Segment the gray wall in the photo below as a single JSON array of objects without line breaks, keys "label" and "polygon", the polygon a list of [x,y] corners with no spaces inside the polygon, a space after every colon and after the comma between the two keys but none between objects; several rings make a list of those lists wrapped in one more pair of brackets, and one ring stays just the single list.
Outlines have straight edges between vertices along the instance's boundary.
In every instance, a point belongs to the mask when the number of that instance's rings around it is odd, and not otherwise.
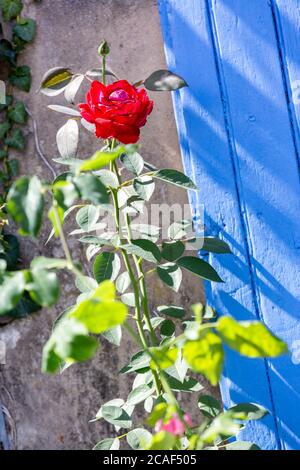
[{"label": "gray wall", "polygon": [[[7,343],[7,363],[0,367],[1,380],[0,397],[10,414],[10,432],[15,435],[15,446],[19,449],[85,449],[112,432],[109,425],[89,422],[103,402],[117,396],[125,398],[130,386],[127,378],[117,376],[117,371],[135,349],[125,337],[119,350],[103,340],[101,349],[93,361],[71,367],[64,374],[53,377],[42,375],[40,371],[41,354],[42,348],[50,333],[52,322],[64,308],[72,303],[76,294],[72,280],[64,273],[61,277],[62,295],[59,305],[22,321],[10,323],[0,328],[0,338]],[[40,3],[27,1],[24,14],[37,19],[38,35],[33,45],[29,47],[21,60],[32,67],[33,79],[32,92],[24,97],[31,112],[38,122],[40,143],[47,157],[51,158],[57,155],[55,140],[56,131],[64,121],[64,117],[48,110],[49,99],[35,92],[43,73],[51,67],[61,65],[72,65],[74,70],[84,71],[98,65],[97,46],[100,40],[105,37],[111,45],[110,65],[121,76],[135,82],[155,70],[166,67],[156,2],[151,0],[44,0]],[[148,124],[142,131],[142,155],[156,166],[182,168],[170,94],[154,94],[155,107]],[[186,276],[179,293],[175,295],[158,282],[151,282],[150,297],[155,305],[166,302],[187,306],[201,298],[202,286],[197,278]],[[19,156],[23,174],[37,174],[41,177],[50,178],[49,172],[39,159],[35,151],[33,135],[29,126],[29,141],[26,155]],[[34,253],[55,256],[62,255],[58,241],[43,247],[49,231],[48,225],[44,230],[39,244],[27,239],[23,244],[23,258],[30,260]],[[156,201],[187,203],[186,192],[159,185],[156,194]],[[97,147],[97,141],[87,133],[82,132],[81,151],[84,156]],[[75,256],[84,261],[84,254],[76,240],[69,239]],[[52,103],[61,101],[53,98]]]}]

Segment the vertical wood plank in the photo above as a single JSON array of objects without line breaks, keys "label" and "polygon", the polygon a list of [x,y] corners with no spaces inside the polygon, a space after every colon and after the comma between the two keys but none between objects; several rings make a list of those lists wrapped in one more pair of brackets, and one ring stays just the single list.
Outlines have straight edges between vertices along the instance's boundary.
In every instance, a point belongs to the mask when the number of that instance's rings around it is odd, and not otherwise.
[{"label": "vertical wood plank", "polygon": [[[236,256],[211,259],[227,283],[223,286],[207,285],[207,299],[223,314],[230,314],[239,319],[262,319],[276,333],[285,339],[292,348],[299,336],[299,301],[297,297],[299,290],[299,241],[298,237],[299,189],[296,160],[296,142],[291,123],[291,109],[288,105],[272,4],[266,0],[253,0],[249,2],[230,0],[215,1],[205,0],[161,0],[159,4],[167,58],[170,69],[184,76],[190,87],[174,94],[175,113],[185,168],[188,174],[196,180],[201,189],[199,196],[191,200],[195,213],[200,202],[204,202],[207,231],[228,240]],[[225,371],[221,386],[225,405],[246,401],[256,401],[270,410],[271,415],[260,422],[251,423],[241,434],[241,438],[254,441],[265,449],[300,448],[298,419],[300,408],[299,392],[300,370],[286,357],[272,361],[248,360],[228,351]],[[291,403],[294,411],[290,410],[286,403]]]}]

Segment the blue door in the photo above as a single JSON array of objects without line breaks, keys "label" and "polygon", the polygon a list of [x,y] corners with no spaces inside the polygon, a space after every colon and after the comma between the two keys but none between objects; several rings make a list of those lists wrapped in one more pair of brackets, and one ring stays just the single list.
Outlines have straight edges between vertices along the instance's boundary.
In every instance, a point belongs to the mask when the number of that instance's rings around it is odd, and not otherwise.
[{"label": "blue door", "polygon": [[207,300],[222,314],[232,315],[240,320],[260,319],[276,334],[287,342],[291,355],[271,360],[249,360],[229,351],[221,387],[224,402],[227,407],[240,402],[250,401],[260,403],[270,411],[270,415],[261,421],[250,423],[239,437],[244,440],[251,440],[264,449],[300,449],[300,205],[299,201],[300,47],[300,0],[158,0],[167,60],[169,68],[185,78],[190,86],[174,93],[174,106],[184,166],[187,174],[193,178],[201,189],[199,196],[190,200],[196,216],[201,203],[205,204],[205,224],[210,235],[219,236],[231,244],[234,255],[210,259],[226,283],[206,286]]}]

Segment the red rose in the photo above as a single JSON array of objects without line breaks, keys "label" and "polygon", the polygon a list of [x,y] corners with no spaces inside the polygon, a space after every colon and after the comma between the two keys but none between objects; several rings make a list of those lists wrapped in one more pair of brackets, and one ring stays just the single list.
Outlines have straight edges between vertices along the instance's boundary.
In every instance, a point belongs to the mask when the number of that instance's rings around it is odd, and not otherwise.
[{"label": "red rose", "polygon": [[140,127],[144,126],[148,116],[151,112],[153,108],[153,102],[149,100],[149,97],[144,89],[137,89],[125,80],[120,80],[107,86],[97,81],[93,81],[89,90],[86,96],[87,103],[78,105],[80,112],[83,118],[90,123],[95,124],[96,128],[96,136],[103,139],[114,138],[125,144],[136,143],[140,134]]}]

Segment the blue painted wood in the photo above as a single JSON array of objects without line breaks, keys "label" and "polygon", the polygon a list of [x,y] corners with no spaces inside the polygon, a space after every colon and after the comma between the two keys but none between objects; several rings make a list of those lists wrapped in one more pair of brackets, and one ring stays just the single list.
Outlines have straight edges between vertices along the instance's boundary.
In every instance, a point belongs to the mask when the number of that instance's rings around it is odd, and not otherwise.
[{"label": "blue painted wood", "polygon": [[[187,79],[189,87],[174,93],[174,108],[185,171],[197,182],[201,189],[198,195],[191,195],[190,201],[195,217],[199,216],[200,203],[205,203],[205,224],[209,234],[220,236],[231,244],[235,256],[211,257],[211,261],[218,270],[226,284],[206,284],[207,299],[220,313],[232,315],[239,320],[259,319],[287,342],[294,355],[294,362],[300,361],[300,311],[299,307],[300,277],[299,252],[300,245],[299,200],[299,106],[293,102],[292,84],[300,78],[299,51],[299,0],[184,0],[158,0],[167,60],[170,69]],[[222,396],[226,407],[239,402],[252,401],[260,403],[270,411],[270,415],[260,422],[251,422],[238,438],[254,441],[264,449],[300,449],[300,365],[293,363],[290,356],[269,360],[249,360],[227,350],[224,375],[221,385]]]}]

